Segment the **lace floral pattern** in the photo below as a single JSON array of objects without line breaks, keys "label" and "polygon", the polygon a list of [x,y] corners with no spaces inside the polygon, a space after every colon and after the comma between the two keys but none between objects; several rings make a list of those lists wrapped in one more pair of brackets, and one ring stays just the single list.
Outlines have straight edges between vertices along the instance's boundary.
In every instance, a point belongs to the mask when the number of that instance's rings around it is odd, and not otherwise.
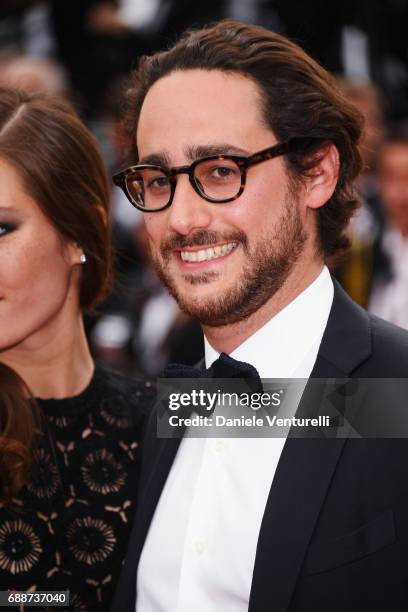
[{"label": "lace floral pattern", "polygon": [[134,511],[138,472],[138,444],[143,417],[153,401],[153,389],[149,382],[131,381],[98,366],[90,386],[78,397],[62,400],[40,400],[39,404],[44,416],[44,429],[35,450],[35,460],[30,481],[10,506],[0,508],[0,589],[34,590],[70,590],[70,612],[90,612],[109,609],[126,550]]},{"label": "lace floral pattern", "polygon": [[7,520],[0,526],[0,568],[14,576],[24,572],[28,572],[32,567],[38,563],[42,552],[42,548],[40,539],[32,527],[21,519],[15,520]]},{"label": "lace floral pattern", "polygon": [[115,456],[104,447],[88,454],[84,459],[81,469],[82,480],[87,487],[93,492],[105,495],[119,492],[124,485],[126,481],[127,476],[119,462],[115,460]]},{"label": "lace floral pattern", "polygon": [[32,467],[32,478],[27,487],[31,494],[41,500],[50,500],[54,498],[59,488],[59,474],[57,466],[52,457],[51,454],[47,453],[44,448],[37,448],[34,452],[34,463]]},{"label": "lace floral pattern", "polygon": [[104,561],[111,555],[117,543],[117,539],[112,528],[102,520],[87,516],[87,517],[74,519],[68,528],[66,536],[68,547],[76,560],[91,566]]}]

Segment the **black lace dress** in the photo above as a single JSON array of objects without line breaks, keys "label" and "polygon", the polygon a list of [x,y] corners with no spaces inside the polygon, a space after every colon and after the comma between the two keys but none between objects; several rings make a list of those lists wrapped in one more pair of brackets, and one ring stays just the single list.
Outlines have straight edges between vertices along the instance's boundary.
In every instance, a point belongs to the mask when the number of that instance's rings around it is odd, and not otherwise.
[{"label": "black lace dress", "polygon": [[61,400],[38,400],[44,419],[44,433],[37,444],[31,480],[18,495],[13,504],[6,507],[0,506],[0,590],[14,589],[19,591],[58,590],[70,590],[70,607],[49,609],[68,609],[72,612],[108,611],[126,551],[135,506],[138,471],[138,447],[143,418],[152,403],[153,387],[149,382],[133,381],[98,366],[89,387],[79,396]]}]

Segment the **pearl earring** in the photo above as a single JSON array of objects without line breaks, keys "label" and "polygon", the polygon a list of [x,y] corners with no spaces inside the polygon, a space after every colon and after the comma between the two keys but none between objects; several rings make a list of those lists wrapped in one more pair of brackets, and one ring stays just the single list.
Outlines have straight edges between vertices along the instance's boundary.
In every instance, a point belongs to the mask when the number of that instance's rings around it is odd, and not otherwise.
[{"label": "pearl earring", "polygon": [[81,263],[85,263],[87,260],[87,259],[85,254],[81,254],[80,257],[80,261]]}]

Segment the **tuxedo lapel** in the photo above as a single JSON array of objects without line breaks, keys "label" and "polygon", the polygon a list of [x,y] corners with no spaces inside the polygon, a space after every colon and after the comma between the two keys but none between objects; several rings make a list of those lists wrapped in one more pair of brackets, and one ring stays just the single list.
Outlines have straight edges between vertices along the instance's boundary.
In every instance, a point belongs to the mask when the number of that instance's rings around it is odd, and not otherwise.
[{"label": "tuxedo lapel", "polygon": [[[259,535],[248,612],[285,612],[288,608],[305,555],[331,480],[345,443],[345,439],[302,439],[289,436],[284,446],[269,495]],[[335,292],[332,308],[311,378],[344,378],[352,375],[353,370],[371,354],[370,332],[367,314],[353,303],[335,281]]]}]

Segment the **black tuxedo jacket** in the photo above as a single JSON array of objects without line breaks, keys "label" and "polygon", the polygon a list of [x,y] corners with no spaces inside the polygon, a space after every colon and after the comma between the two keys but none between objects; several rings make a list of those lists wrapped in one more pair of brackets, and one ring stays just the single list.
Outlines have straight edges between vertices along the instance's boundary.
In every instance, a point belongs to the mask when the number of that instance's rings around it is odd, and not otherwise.
[{"label": "black tuxedo jacket", "polygon": [[[249,603],[249,612],[386,612],[408,611],[408,439],[302,439],[289,437],[286,441],[270,491],[259,535]],[[370,315],[351,300],[335,282],[335,295],[330,315],[311,377],[408,378],[408,333]],[[134,612],[136,592],[136,572],[143,545],[157,504],[179,446],[179,439],[156,439],[156,421],[153,413],[146,431],[138,512],[129,544],[129,549],[114,601],[114,612]]]}]

